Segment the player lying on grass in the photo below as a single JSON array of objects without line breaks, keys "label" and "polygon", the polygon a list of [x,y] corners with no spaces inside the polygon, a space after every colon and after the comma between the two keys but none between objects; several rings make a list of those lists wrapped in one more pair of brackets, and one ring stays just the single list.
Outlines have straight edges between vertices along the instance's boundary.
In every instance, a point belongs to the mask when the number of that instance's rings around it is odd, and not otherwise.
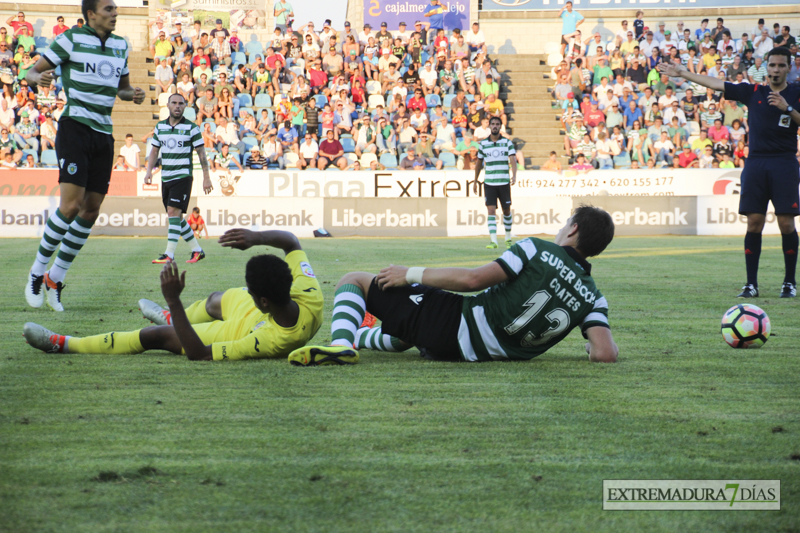
[{"label": "player lying on grass", "polygon": [[[291,353],[288,360],[297,365],[356,363],[360,347],[389,351],[401,351],[414,345],[426,359],[446,361],[528,360],[543,353],[566,337],[578,325],[588,341],[586,349],[592,362],[615,362],[619,353],[608,325],[608,305],[591,276],[591,266],[584,258],[599,255],[613,239],[614,225],[609,213],[593,206],[582,206],[576,209],[553,243],[535,238],[522,239],[493,262],[477,268],[409,268],[392,265],[376,275],[361,272],[349,273],[340,280],[334,298],[331,346],[306,346]],[[367,311],[383,321],[380,330],[358,329]],[[462,296],[449,291],[470,292],[485,291],[473,296]]]},{"label": "player lying on grass", "polygon": [[281,249],[286,253],[285,261],[273,255],[258,255],[248,261],[245,274],[246,287],[212,293],[207,299],[198,301],[184,309],[180,296],[185,284],[185,271],[181,276],[175,263],[167,263],[160,274],[162,294],[170,310],[166,311],[150,300],[140,300],[139,305],[146,317],[159,325],[129,332],[113,332],[82,338],[58,335],[35,323],[25,323],[24,335],[29,345],[49,353],[133,354],[151,350],[166,350],[178,354],[186,354],[190,360],[214,360],[285,357],[293,350],[305,345],[315,334],[323,321],[323,298],[320,286],[298,240],[292,233],[284,231],[253,232],[245,229],[235,229],[227,231],[219,240],[222,246],[245,250],[256,245],[266,245]]}]

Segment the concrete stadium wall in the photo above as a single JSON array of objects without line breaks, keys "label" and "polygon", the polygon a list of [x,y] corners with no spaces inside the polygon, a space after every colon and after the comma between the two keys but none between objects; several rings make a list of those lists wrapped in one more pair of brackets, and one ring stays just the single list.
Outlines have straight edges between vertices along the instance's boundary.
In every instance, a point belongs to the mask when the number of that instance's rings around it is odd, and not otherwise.
[{"label": "concrete stadium wall", "polygon": [[[549,42],[560,42],[561,21],[556,16],[559,10],[555,8],[551,11],[484,11],[479,13],[479,21],[486,37],[489,53],[502,54],[540,54],[545,52],[545,45]],[[770,29],[775,22],[791,26],[793,35],[797,35],[800,28],[800,9],[784,6],[773,6],[757,9],[752,8],[651,10],[645,9],[645,24],[655,31],[660,20],[666,22],[666,28],[674,31],[679,21],[683,21],[686,29],[699,29],[701,19],[709,18],[709,28],[713,28],[717,17],[725,18],[725,26],[731,30],[733,39],[740,38],[743,32],[751,33],[759,18],[763,18]],[[618,31],[622,20],[628,20],[631,29],[636,10],[622,10],[606,11],[577,9],[587,19],[580,27],[585,37],[596,31],[609,38]]]}]

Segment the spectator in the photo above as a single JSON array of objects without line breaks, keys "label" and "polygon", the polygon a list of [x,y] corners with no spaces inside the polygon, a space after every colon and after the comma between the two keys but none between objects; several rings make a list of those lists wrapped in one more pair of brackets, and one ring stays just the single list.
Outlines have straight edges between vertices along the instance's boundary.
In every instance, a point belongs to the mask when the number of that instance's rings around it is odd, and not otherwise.
[{"label": "spectator", "polygon": [[541,169],[548,171],[556,172],[560,173],[562,170],[562,166],[560,162],[557,158],[557,155],[555,151],[551,151],[548,160],[542,165]]},{"label": "spectator", "polygon": [[333,131],[328,130],[326,134],[326,139],[319,144],[319,149],[318,170],[325,170],[328,166],[332,164],[336,165],[339,169],[344,170],[347,166],[347,160],[343,156],[344,150],[339,141],[334,139]]},{"label": "spectator", "polygon": [[213,67],[223,64],[229,67],[233,61],[231,55],[232,53],[230,43],[226,37],[222,32],[217,31],[211,49],[211,66]]},{"label": "spectator", "polygon": [[230,173],[230,168],[231,164],[235,165],[240,171],[244,171],[237,154],[229,153],[229,145],[222,143],[219,153],[214,157],[215,170]]},{"label": "spectator", "polygon": [[37,152],[39,149],[39,142],[38,138],[39,134],[39,129],[37,124],[31,121],[28,110],[23,110],[21,113],[21,122],[17,124],[15,128],[14,139],[18,145],[24,149],[29,148]]},{"label": "spectator", "polygon": [[426,159],[419,157],[417,157],[415,148],[412,147],[408,149],[406,156],[400,162],[399,166],[400,170],[424,170],[426,166]]},{"label": "spectator", "polygon": [[283,171],[286,167],[283,146],[273,131],[268,131],[265,136],[262,146],[263,154],[269,163],[277,163],[279,167]]},{"label": "spectator", "polygon": [[310,132],[306,132],[303,143],[300,144],[299,149],[299,158],[296,166],[301,170],[305,168],[317,168],[319,152],[319,146],[312,136]]},{"label": "spectator", "polygon": [[274,5],[273,14],[275,18],[276,28],[282,31],[286,31],[287,27],[287,21],[294,17],[294,13],[291,4],[282,0],[278,0]]},{"label": "spectator", "polygon": [[253,145],[250,149],[250,153],[246,161],[246,167],[250,169],[263,169],[267,167],[268,163],[268,159],[262,155],[257,145]]},{"label": "spectator", "polygon": [[646,129],[642,128],[640,120],[635,120],[627,132],[627,148],[631,160],[636,160],[643,163],[646,159],[645,156],[649,147],[649,141]]},{"label": "spectator", "polygon": [[194,93],[195,86],[192,82],[189,74],[183,74],[182,81],[177,84],[177,92],[185,98],[187,102],[187,106],[193,106],[195,99],[195,91]]},{"label": "spectator", "polygon": [[238,133],[238,127],[234,121],[228,121],[225,117],[219,116],[217,122],[218,124],[215,133],[217,144],[217,150],[221,152],[223,145],[235,146],[237,149],[239,154],[245,153],[245,145],[240,139]]},{"label": "spectator", "polygon": [[715,159],[713,155],[713,150],[712,146],[706,146],[703,150],[702,154],[699,158],[699,167],[704,169],[713,168],[713,163]]},{"label": "spectator", "polygon": [[684,143],[682,147],[683,149],[677,160],[681,168],[690,168],[698,166],[697,157],[695,153],[691,150],[691,146],[687,143]]},{"label": "spectator", "polygon": [[174,54],[174,47],[171,41],[166,38],[166,32],[162,30],[158,32],[158,36],[151,44],[150,51],[156,61],[160,63],[162,59],[169,59],[168,63],[172,62],[171,56]]},{"label": "spectator", "polygon": [[40,128],[40,133],[41,147],[42,151],[49,149],[55,149],[55,139],[57,131],[57,126],[53,119],[51,112],[48,111],[44,113],[44,121]]},{"label": "spectator", "polygon": [[599,164],[599,169],[613,169],[614,167],[612,158],[613,154],[613,141],[607,138],[605,131],[598,134],[598,139],[595,144],[595,149],[597,154],[596,158]]},{"label": "spectator", "polygon": [[4,127],[0,131],[0,148],[4,153],[3,160],[12,163],[14,169],[16,169],[16,165],[22,158],[23,153],[13,138],[9,136],[9,129]]},{"label": "spectator", "polygon": [[749,68],[747,72],[749,82],[752,84],[759,83],[763,83],[766,78],[767,74],[766,66],[763,65],[763,58],[758,56],[755,57],[754,65]]},{"label": "spectator", "polygon": [[651,156],[658,162],[666,163],[668,165],[672,167],[675,150],[675,146],[669,138],[668,132],[662,131],[661,134],[660,139],[654,142],[651,149]]},{"label": "spectator", "polygon": [[692,142],[692,149],[700,158],[704,153],[706,148],[713,148],[713,141],[707,137],[708,132],[706,128],[702,128],[699,137]]},{"label": "spectator", "polygon": [[378,152],[377,141],[378,131],[372,123],[369,115],[365,115],[362,119],[356,121],[354,125],[357,129],[355,151],[356,156],[360,158],[363,152],[373,153],[374,154]]},{"label": "spectator", "polygon": [[198,100],[197,105],[198,109],[197,114],[197,123],[200,124],[205,119],[215,119],[221,116],[219,110],[219,99],[214,95],[214,91],[210,86],[205,90],[205,95]]},{"label": "spectator", "polygon": [[15,120],[15,115],[14,110],[10,108],[7,100],[3,98],[0,102],[0,125],[3,129],[7,129],[13,127]]},{"label": "spectator", "polygon": [[6,24],[10,26],[14,31],[14,35],[17,36],[21,33],[21,29],[24,27],[28,35],[34,35],[34,29],[31,23],[26,21],[24,12],[20,11],[16,16],[12,15],[6,20]]},{"label": "spectator", "polygon": [[572,164],[570,168],[575,171],[579,174],[586,174],[590,172],[594,168],[591,164],[587,162],[585,155],[583,153],[579,153],[576,157],[576,163]]},{"label": "spectator", "polygon": [[252,79],[252,74],[247,64],[238,64],[234,73],[234,79],[233,83],[237,93],[242,93],[247,94],[251,93]]},{"label": "spectator", "polygon": [[193,80],[197,83],[204,75],[206,81],[212,79],[213,73],[206,63],[206,59],[200,58],[198,66],[194,68],[193,73]]},{"label": "spectator", "polygon": [[763,59],[764,55],[774,48],[774,40],[770,37],[768,29],[764,28],[758,36],[756,36],[753,42],[754,49],[753,56],[756,58]]},{"label": "spectator", "polygon": [[165,57],[161,57],[159,64],[156,68],[155,76],[156,86],[156,96],[160,95],[162,92],[171,93],[175,92],[174,75],[172,68],[168,65]]},{"label": "spectator", "polygon": [[570,39],[576,37],[577,27],[580,26],[584,21],[584,17],[578,12],[573,10],[573,2],[568,0],[559,12],[558,16],[562,19],[561,44],[561,54],[565,56],[565,50],[570,43]]},{"label": "spectator", "polygon": [[[119,155],[112,169],[117,170],[123,171],[136,170],[130,167],[125,160],[124,156]],[[28,157],[33,157],[29,155]]]},{"label": "spectator", "polygon": [[140,149],[137,145],[133,143],[133,134],[127,133],[125,140],[125,145],[120,148],[120,155],[123,156],[128,166],[133,169],[137,169],[141,168],[140,159]]}]

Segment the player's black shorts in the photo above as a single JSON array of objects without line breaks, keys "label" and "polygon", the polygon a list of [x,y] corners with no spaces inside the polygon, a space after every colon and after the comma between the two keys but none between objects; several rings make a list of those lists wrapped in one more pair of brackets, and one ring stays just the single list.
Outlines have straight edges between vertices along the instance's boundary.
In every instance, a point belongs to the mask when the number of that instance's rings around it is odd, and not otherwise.
[{"label": "player's black shorts", "polygon": [[168,206],[179,208],[185,213],[187,212],[191,194],[193,179],[189,177],[163,182],[162,183],[162,200],[165,210]]},{"label": "player's black shorts", "polygon": [[84,188],[88,191],[107,194],[109,187],[114,160],[114,139],[112,135],[98,132],[84,124],[64,117],[59,123],[55,144],[56,153],[59,161],[59,183],[71,183]]},{"label": "player's black shorts", "polygon": [[511,206],[511,191],[510,184],[500,185],[496,186],[490,185],[485,185],[484,188],[486,202],[486,206],[492,206],[497,207],[497,201],[500,200],[501,208],[507,205]]},{"label": "player's black shorts", "polygon": [[741,176],[741,193],[739,209],[739,214],[755,213],[766,214],[771,199],[776,214],[800,215],[800,165],[794,156],[766,157],[751,156],[746,161]]},{"label": "player's black shorts", "polygon": [[367,300],[367,310],[382,321],[382,332],[396,337],[419,348],[423,356],[429,359],[445,361],[461,361],[458,339],[458,333],[461,322],[463,296],[422,285],[418,285],[381,290],[374,278],[370,287]]}]

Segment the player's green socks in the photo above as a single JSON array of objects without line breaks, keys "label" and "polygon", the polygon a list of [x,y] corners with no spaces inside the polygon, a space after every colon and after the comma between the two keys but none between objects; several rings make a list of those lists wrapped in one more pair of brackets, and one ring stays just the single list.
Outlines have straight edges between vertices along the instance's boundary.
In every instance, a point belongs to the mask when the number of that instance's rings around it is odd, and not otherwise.
[{"label": "player's green socks", "polygon": [[512,231],[513,215],[504,215],[503,218],[505,232],[506,240],[511,240]]},{"label": "player's green socks", "polygon": [[496,244],[497,243],[497,239],[496,235],[497,231],[496,216],[490,215],[487,217],[488,221],[488,226],[490,237],[492,242]]},{"label": "player's green socks", "polygon": [[193,251],[197,252],[201,252],[202,250],[194,235],[193,231],[186,221],[185,219],[181,218],[180,234],[184,241],[191,246]]},{"label": "player's green socks", "polygon": [[334,304],[331,327],[332,337],[331,345],[355,347],[355,334],[362,322],[366,312],[366,304],[362,290],[357,285],[345,284],[335,291]]},{"label": "player's green socks", "polygon": [[169,217],[168,237],[168,241],[166,249],[164,253],[169,257],[174,258],[175,252],[181,233],[181,227],[182,217]]},{"label": "player's green socks", "polygon": [[104,354],[133,354],[145,352],[140,340],[140,330],[129,332],[112,332],[104,334],[81,338],[77,337],[67,337],[65,347],[65,353]]},{"label": "player's green socks", "polygon": [[398,352],[408,350],[408,345],[398,338],[382,333],[382,327],[370,328],[365,327],[357,330],[355,337],[354,347],[358,350],[363,349],[368,349],[389,352]]},{"label": "player's green socks", "polygon": [[70,225],[66,234],[63,238],[58,253],[50,270],[49,276],[52,281],[56,283],[63,281],[70,266],[86,242],[91,232],[93,222],[86,221],[77,215]]},{"label": "player's green socks", "polygon": [[67,232],[73,220],[65,217],[58,207],[54,214],[50,216],[45,226],[44,232],[42,236],[36,258],[31,269],[31,273],[36,276],[42,276],[45,272],[50,259]]},{"label": "player's green socks", "polygon": [[209,315],[206,309],[207,299],[203,299],[195,302],[185,309],[185,312],[190,323],[195,324],[211,322],[217,320]]}]

